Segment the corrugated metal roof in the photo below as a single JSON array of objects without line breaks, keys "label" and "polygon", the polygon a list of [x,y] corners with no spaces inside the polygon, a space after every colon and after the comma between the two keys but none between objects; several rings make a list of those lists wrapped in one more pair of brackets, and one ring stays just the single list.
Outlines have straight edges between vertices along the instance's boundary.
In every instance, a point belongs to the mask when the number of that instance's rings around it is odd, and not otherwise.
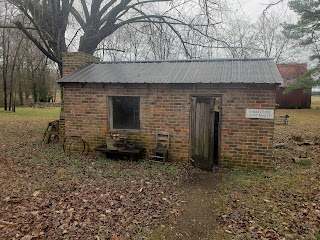
[{"label": "corrugated metal roof", "polygon": [[57,81],[59,83],[70,83],[74,82],[81,83],[266,83],[270,84],[277,83],[282,83],[282,79],[275,63],[272,59],[264,58],[262,59],[220,59],[198,60],[145,61],[133,62],[106,62],[92,63]]}]

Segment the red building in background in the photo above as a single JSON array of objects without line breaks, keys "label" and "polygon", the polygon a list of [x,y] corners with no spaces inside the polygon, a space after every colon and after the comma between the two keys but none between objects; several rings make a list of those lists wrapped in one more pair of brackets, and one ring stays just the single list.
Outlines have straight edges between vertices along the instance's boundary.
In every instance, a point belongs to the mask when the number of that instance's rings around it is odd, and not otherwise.
[{"label": "red building in background", "polygon": [[277,64],[278,69],[283,79],[284,83],[277,88],[276,97],[276,103],[279,104],[280,108],[310,108],[311,104],[311,93],[306,93],[301,89],[295,90],[288,94],[284,94],[284,89],[287,85],[296,81],[302,75],[307,72],[307,63],[302,63],[300,64]]}]

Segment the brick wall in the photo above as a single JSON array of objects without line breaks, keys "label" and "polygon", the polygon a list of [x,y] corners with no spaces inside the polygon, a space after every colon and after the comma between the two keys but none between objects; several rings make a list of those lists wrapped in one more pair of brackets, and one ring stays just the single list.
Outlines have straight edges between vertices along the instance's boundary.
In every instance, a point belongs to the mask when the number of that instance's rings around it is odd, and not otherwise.
[{"label": "brick wall", "polygon": [[220,165],[226,166],[257,167],[272,167],[272,152],[274,125],[274,120],[254,119],[245,119],[245,108],[258,108],[273,109],[275,105],[275,85],[243,85],[239,88],[231,88],[236,86],[231,84],[223,87],[216,85],[199,85],[195,90],[189,85],[178,86],[157,84],[144,85],[124,84],[64,84],[64,105],[65,131],[66,135],[79,135],[89,142],[91,149],[104,143],[109,130],[109,96],[139,96],[141,100],[140,110],[141,114],[141,130],[128,132],[131,138],[135,140],[148,149],[155,147],[155,136],[156,130],[170,131],[170,144],[169,159],[174,160],[188,161],[189,152],[190,95],[199,95],[222,94],[221,156]]},{"label": "brick wall", "polygon": [[[66,53],[62,53],[62,76],[64,77],[70,74],[89,63],[94,62],[98,62],[100,61],[98,57],[93,56],[93,55],[81,52],[64,52]],[[63,87],[61,88],[62,94],[61,111],[60,115],[59,132],[59,136],[61,140],[63,140],[65,136],[65,127],[64,106],[64,97],[63,99],[64,94]]]}]

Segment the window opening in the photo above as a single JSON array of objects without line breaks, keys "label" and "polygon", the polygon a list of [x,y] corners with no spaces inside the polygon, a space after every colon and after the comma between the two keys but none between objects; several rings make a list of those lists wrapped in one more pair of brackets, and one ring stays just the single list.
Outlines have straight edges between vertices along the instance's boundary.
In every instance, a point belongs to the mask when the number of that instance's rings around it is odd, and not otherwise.
[{"label": "window opening", "polygon": [[112,114],[111,112],[112,118],[112,129],[140,129],[140,97],[119,96],[118,96],[111,97],[112,101],[111,100],[112,108],[111,107]]}]

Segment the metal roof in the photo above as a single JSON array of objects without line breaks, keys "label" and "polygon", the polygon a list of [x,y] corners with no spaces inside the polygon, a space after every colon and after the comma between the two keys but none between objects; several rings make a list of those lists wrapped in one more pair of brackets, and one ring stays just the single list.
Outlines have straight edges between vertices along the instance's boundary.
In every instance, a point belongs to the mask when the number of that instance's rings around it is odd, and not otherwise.
[{"label": "metal roof", "polygon": [[101,62],[89,64],[82,68],[67,76],[57,80],[58,83],[266,83],[271,84],[278,83],[282,83],[282,79],[275,63],[272,59],[265,58],[261,59],[226,59],[190,60],[151,61],[119,62]]}]

